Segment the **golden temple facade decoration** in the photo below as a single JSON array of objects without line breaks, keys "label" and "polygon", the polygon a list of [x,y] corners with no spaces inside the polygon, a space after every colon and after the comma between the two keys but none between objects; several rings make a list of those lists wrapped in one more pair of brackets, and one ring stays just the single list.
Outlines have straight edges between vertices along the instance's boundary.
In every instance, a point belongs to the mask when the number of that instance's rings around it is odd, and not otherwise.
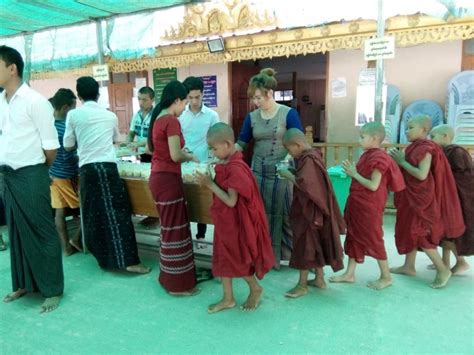
[{"label": "golden temple facade decoration", "polygon": [[185,15],[183,21],[179,24],[177,28],[172,27],[166,30],[162,40],[167,41],[180,42],[188,40],[192,40],[197,37],[219,35],[226,33],[235,33],[240,30],[257,30],[269,28],[275,28],[278,24],[276,18],[265,9],[260,15],[258,10],[250,8],[248,1],[230,0],[225,0],[218,4],[201,3],[186,6]]},{"label": "golden temple facade decoration", "polygon": [[[265,12],[261,14],[251,8],[246,1],[232,0],[225,0],[218,4],[200,3],[187,6],[184,21],[176,28],[172,28],[167,31],[163,40],[173,44],[156,47],[156,56],[121,61],[109,58],[107,62],[111,72],[116,73],[149,70],[156,68],[181,67],[196,64],[217,63],[309,54],[345,49],[363,49],[364,41],[376,35],[376,20],[360,20],[332,23],[316,27],[304,27],[289,29],[277,29],[278,19]],[[397,46],[401,47],[428,43],[470,39],[474,37],[474,17],[452,18],[445,20],[420,14],[406,16],[395,16],[386,20],[386,34],[395,36]],[[32,79],[38,79],[76,75],[90,75],[91,68],[83,68],[73,71],[32,73]],[[205,39],[217,35],[225,36],[225,53],[210,53]]]}]

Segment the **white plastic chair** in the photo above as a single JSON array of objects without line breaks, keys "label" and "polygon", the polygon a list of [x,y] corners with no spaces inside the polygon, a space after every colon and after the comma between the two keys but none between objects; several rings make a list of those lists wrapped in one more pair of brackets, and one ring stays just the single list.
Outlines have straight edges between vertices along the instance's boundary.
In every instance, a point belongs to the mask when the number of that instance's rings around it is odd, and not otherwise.
[{"label": "white plastic chair", "polygon": [[392,85],[387,85],[387,101],[386,105],[385,126],[386,133],[385,142],[388,143],[397,143],[399,138],[399,130],[398,130],[400,122],[401,108],[400,90],[396,86]]},{"label": "white plastic chair", "polygon": [[454,128],[458,115],[463,111],[471,109],[474,107],[474,70],[470,70],[468,71],[463,71],[455,75],[448,83],[448,95],[446,107],[447,117],[447,123]]}]

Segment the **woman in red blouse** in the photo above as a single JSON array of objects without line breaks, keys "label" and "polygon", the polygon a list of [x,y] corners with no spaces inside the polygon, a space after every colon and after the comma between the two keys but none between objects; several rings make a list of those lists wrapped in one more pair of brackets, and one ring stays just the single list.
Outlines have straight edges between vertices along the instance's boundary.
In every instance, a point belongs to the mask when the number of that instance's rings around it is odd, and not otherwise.
[{"label": "woman in red blouse", "polygon": [[184,150],[184,140],[178,118],[184,109],[186,104],[187,90],[183,84],[178,81],[172,81],[165,86],[159,103],[153,110],[150,123],[148,142],[149,149],[152,153],[152,163],[149,184],[161,221],[160,256],[160,269],[159,282],[171,295],[190,296],[197,294],[195,268],[189,219],[187,213],[181,171],[181,162],[196,161],[194,156]]}]

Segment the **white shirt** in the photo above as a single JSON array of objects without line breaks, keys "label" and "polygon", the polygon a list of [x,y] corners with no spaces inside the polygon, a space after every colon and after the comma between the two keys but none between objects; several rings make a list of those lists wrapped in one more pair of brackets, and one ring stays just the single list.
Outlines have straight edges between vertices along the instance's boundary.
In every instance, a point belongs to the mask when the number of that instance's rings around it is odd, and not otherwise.
[{"label": "white shirt", "polygon": [[130,131],[134,131],[136,135],[138,143],[139,142],[147,141],[152,111],[153,111],[154,107],[153,106],[144,118],[141,110],[135,114],[132,118],[130,126]]},{"label": "white shirt", "polygon": [[217,113],[203,104],[200,111],[195,114],[190,110],[189,103],[179,118],[185,141],[185,147],[189,149],[202,163],[208,160],[208,146],[206,136],[210,127],[219,121],[219,117]]},{"label": "white shirt", "polygon": [[76,109],[69,111],[66,120],[66,128],[63,141],[64,148],[69,148],[74,147],[77,143],[77,150],[79,158],[79,167],[89,163],[106,162],[116,162],[116,156],[113,142],[118,140],[120,137],[118,126],[118,119],[115,114],[103,108],[96,101],[86,101],[84,105]]},{"label": "white shirt", "polygon": [[30,88],[27,84],[23,83],[14,94],[8,103],[6,99],[6,90],[0,94],[0,165],[7,165],[16,170],[23,167],[46,163],[46,157],[43,150],[54,150],[59,148],[59,144],[57,132],[54,125],[53,109],[49,101],[35,91]]}]

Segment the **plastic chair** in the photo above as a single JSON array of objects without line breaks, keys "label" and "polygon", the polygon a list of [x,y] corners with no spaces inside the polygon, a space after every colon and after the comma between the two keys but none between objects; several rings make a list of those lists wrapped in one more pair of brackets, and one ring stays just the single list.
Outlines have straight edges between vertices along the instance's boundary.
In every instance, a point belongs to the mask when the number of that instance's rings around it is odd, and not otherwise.
[{"label": "plastic chair", "polygon": [[399,138],[399,133],[398,129],[400,122],[401,108],[400,91],[397,86],[391,85],[387,85],[387,99],[385,121],[385,128],[386,132],[385,143],[397,143]]},{"label": "plastic chair", "polygon": [[460,111],[464,111],[466,109],[472,109],[474,106],[474,70],[467,71],[463,71],[452,77],[448,84],[448,96],[446,106],[447,118],[447,122],[450,126],[454,127]]}]

